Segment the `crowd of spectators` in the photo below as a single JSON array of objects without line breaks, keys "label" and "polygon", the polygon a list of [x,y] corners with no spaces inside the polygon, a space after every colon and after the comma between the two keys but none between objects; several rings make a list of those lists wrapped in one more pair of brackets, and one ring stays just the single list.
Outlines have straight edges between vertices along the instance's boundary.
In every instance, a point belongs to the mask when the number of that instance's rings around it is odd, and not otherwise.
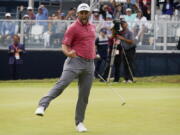
[{"label": "crowd of spectators", "polygon": [[[141,45],[142,43],[143,36],[146,29],[146,25],[148,20],[151,20],[151,0],[128,0],[124,3],[116,2],[116,0],[110,0],[110,2],[108,3],[100,3],[100,4],[99,8],[96,8],[92,10],[92,14],[90,18],[90,20],[96,24],[97,26],[97,32],[99,32],[101,28],[106,28],[108,33],[106,34],[111,35],[112,20],[117,19],[124,18],[130,24],[128,24],[130,28],[135,34]],[[75,20],[76,18],[76,8],[74,7],[70,8],[67,12],[63,12],[60,10],[58,10],[51,14],[48,13],[48,9],[43,5],[40,5],[37,10],[37,13],[34,13],[34,9],[32,7],[28,7],[26,8],[22,6],[19,7],[19,12],[18,19],[29,20],[34,20],[36,24],[40,25],[44,28],[42,32],[46,38],[48,34],[50,34],[49,38],[53,39],[52,43],[53,42],[56,43],[55,39],[59,36],[64,36],[60,33],[64,32],[67,27],[67,24],[63,23],[59,24],[58,20]],[[17,22],[5,21],[1,21],[0,24],[0,34],[3,40],[10,37],[14,34],[16,34],[20,32],[20,28],[17,28],[18,23]],[[173,2],[173,0],[165,0],[165,1],[162,8],[162,14],[165,14],[171,16],[175,14],[177,10],[174,10],[179,8],[180,2]],[[24,32],[25,34],[29,32],[33,23],[25,22],[24,24]],[[9,20],[11,20],[11,15],[10,13],[6,13],[4,19]],[[49,46],[49,44],[45,44],[45,46]],[[42,21],[44,20],[51,20],[49,21]],[[54,20],[57,21],[57,22],[54,22]],[[98,23],[101,22],[103,23]]]}]

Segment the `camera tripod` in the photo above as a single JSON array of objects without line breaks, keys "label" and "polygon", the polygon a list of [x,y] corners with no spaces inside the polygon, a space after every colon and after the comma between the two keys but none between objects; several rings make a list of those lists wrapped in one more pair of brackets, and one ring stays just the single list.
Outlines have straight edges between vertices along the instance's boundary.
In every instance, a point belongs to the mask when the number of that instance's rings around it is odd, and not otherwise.
[{"label": "camera tripod", "polygon": [[[110,81],[112,70],[113,67],[116,54],[117,46],[115,43],[115,40],[117,40],[116,38],[113,43],[112,52],[111,53],[110,66],[108,75],[107,82],[111,82]],[[134,78],[133,73],[128,60],[125,50],[123,47],[124,46],[121,46],[124,57],[128,67],[128,69],[130,73],[132,80],[133,82],[134,80]]]}]

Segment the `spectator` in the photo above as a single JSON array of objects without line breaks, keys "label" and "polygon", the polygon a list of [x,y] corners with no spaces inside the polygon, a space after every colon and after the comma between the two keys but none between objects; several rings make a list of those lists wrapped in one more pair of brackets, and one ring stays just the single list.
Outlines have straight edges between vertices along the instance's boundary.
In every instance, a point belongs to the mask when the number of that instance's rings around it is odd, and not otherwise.
[{"label": "spectator", "polygon": [[31,33],[29,33],[31,29],[31,23],[29,21],[29,17],[26,13],[23,17],[24,23],[24,28],[23,26],[25,37],[26,37]]},{"label": "spectator", "polygon": [[90,17],[90,20],[91,22],[95,21],[99,21],[100,23],[100,21],[104,21],[104,20],[101,14],[100,13],[99,9],[93,9],[92,13]]},{"label": "spectator", "polygon": [[139,0],[139,6],[143,14],[147,19],[147,20],[151,20],[151,1],[149,0]]},{"label": "spectator", "polygon": [[55,16],[58,18],[56,19],[60,19],[61,15],[61,11],[59,10],[58,10],[55,12]]},{"label": "spectator", "polygon": [[142,11],[139,11],[138,10],[137,15],[135,19],[135,27],[134,25],[133,31],[135,35],[135,39],[139,41],[139,45],[142,45],[143,40],[145,31],[147,31],[147,18],[143,16]]},{"label": "spectator", "polygon": [[5,46],[7,44],[4,42],[11,40],[12,36],[15,34],[16,30],[16,24],[12,21],[11,20],[11,14],[10,13],[6,13],[5,16],[5,20],[7,21],[3,21],[2,24],[1,32],[2,34],[2,42]]},{"label": "spectator", "polygon": [[107,14],[106,17],[106,19],[103,24],[102,28],[106,28],[107,30],[107,35],[110,37],[112,34],[112,30],[111,30],[113,26],[112,19],[113,21],[113,18],[111,14]]},{"label": "spectator", "polygon": [[23,19],[23,15],[25,14],[24,7],[22,4],[19,8],[18,6],[19,14],[18,19],[21,19],[19,20]]},{"label": "spectator", "polygon": [[174,3],[175,12],[174,10],[174,20],[179,21],[180,19],[180,2],[176,1]]},{"label": "spectator", "polygon": [[132,5],[133,4],[137,4],[138,0],[131,0]]},{"label": "spectator", "polygon": [[94,9],[92,12],[91,16],[90,17],[90,22],[92,22],[96,27],[96,31],[98,36],[100,30],[102,27],[104,20],[101,14],[100,13],[99,9]]},{"label": "spectator", "polygon": [[112,15],[112,12],[109,6],[105,4],[106,5],[101,5],[100,10],[100,14],[102,14],[104,20],[106,20],[107,15],[110,14]]},{"label": "spectator", "polygon": [[123,8],[123,13],[126,14],[126,9],[131,9],[132,13],[136,12],[135,11],[134,8],[134,4],[132,4],[131,0],[127,0],[127,1],[128,2],[124,3]]},{"label": "spectator", "polygon": [[[97,36],[95,43],[97,52],[97,56],[100,58],[97,60],[95,71],[96,71],[95,73],[95,75],[97,78],[99,73],[100,75],[100,68],[102,72],[103,71],[104,71],[104,68],[106,64],[108,56],[109,40],[107,33],[107,30],[104,28],[102,28],[99,33],[98,38]],[[103,64],[103,70],[101,68]]]},{"label": "spectator", "polygon": [[24,22],[23,23],[24,37],[24,41],[23,39],[25,45],[25,40],[29,38],[30,33],[32,26],[31,22],[28,20],[30,19],[28,15],[26,13],[23,17]]},{"label": "spectator", "polygon": [[146,20],[151,20],[151,5],[149,3],[147,6],[146,14],[144,16],[148,19]]},{"label": "spectator", "polygon": [[65,16],[66,17],[64,12],[63,12],[61,13],[60,14],[60,20],[65,20]]},{"label": "spectator", "polygon": [[36,15],[36,20],[37,20],[39,25],[43,25],[44,29],[44,31],[45,33],[48,29],[48,22],[47,22],[43,20],[48,20],[48,12],[47,8],[44,7],[44,5],[40,5],[40,7],[38,9],[38,13]]},{"label": "spectator", "polygon": [[23,63],[23,59],[22,57],[25,52],[25,50],[24,45],[19,43],[20,41],[20,37],[18,35],[14,35],[13,38],[13,42],[10,46],[9,44],[9,51],[8,49],[9,57],[9,63],[8,61],[10,68],[11,79],[17,79],[21,78],[20,75],[21,66]]},{"label": "spectator", "polygon": [[59,18],[56,18],[52,19],[57,21],[55,21],[53,21],[50,29],[51,36],[50,37],[50,44],[54,47],[56,48],[59,47],[57,48],[61,47],[59,46],[61,43],[61,41],[63,38],[65,31],[66,30],[68,25],[67,22],[63,21],[58,21],[59,20],[64,20],[65,18],[65,14],[63,13],[61,13]]},{"label": "spectator", "polygon": [[174,11],[174,4],[172,0],[166,0],[164,4],[163,3],[162,14],[163,14],[172,16]]},{"label": "spectator", "polygon": [[32,7],[28,7],[27,9],[27,13],[29,17],[30,20],[35,20],[36,18],[35,14],[33,12],[33,8]]},{"label": "spectator", "polygon": [[68,12],[67,16],[66,16],[65,20],[76,20],[76,8],[71,8]]},{"label": "spectator", "polygon": [[124,17],[125,21],[127,22],[130,29],[134,28],[133,27],[133,24],[135,20],[136,16],[136,14],[132,14],[132,9],[128,8],[126,10],[126,15]]},{"label": "spectator", "polygon": [[123,5],[119,4],[115,6],[115,9],[113,15],[115,20],[116,19],[120,19],[123,13],[122,6]]}]

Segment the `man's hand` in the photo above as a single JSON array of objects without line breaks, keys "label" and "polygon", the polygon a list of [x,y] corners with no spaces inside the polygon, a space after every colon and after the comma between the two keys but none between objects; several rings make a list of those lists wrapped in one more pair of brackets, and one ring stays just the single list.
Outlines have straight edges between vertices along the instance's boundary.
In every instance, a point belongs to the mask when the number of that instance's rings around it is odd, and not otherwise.
[{"label": "man's hand", "polygon": [[120,43],[120,41],[121,40],[118,39],[114,40],[114,44],[117,45],[121,44]]},{"label": "man's hand", "polygon": [[20,49],[17,50],[18,53],[23,51]]},{"label": "man's hand", "polygon": [[125,40],[125,38],[123,36],[117,35],[117,38],[121,40]]},{"label": "man's hand", "polygon": [[66,45],[62,45],[62,50],[67,57],[73,57],[71,58],[77,57],[76,52],[76,51],[71,49],[70,47]]},{"label": "man's hand", "polygon": [[67,55],[69,57],[73,57],[71,58],[77,57],[75,50],[72,50],[68,52]]},{"label": "man's hand", "polygon": [[117,38],[124,41],[130,45],[134,43],[134,41],[132,40],[126,39],[125,37],[118,35],[116,35]]},{"label": "man's hand", "polygon": [[14,53],[15,51],[14,50],[10,50],[10,53]]}]

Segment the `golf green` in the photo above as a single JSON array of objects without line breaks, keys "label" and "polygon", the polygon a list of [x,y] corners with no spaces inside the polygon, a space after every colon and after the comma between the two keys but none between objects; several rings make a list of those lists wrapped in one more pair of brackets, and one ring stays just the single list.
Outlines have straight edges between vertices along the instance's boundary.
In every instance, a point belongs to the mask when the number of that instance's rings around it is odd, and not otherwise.
[{"label": "golf green", "polygon": [[[180,135],[180,83],[175,81],[172,82],[154,81],[150,78],[146,79],[141,78],[137,83],[131,84],[113,83],[109,85],[95,81],[93,85],[86,114],[85,124],[88,129],[87,135]],[[47,109],[44,117],[35,116],[34,113],[40,98],[45,95],[54,84],[57,79],[48,79],[44,80],[31,80],[9,81],[0,81],[0,135],[74,135],[83,134],[76,132],[74,124],[74,115],[78,91],[76,86],[77,82],[73,82],[64,92],[61,96],[52,101],[48,109]],[[121,101],[117,93],[118,92],[126,101],[126,105],[121,106]]]}]

